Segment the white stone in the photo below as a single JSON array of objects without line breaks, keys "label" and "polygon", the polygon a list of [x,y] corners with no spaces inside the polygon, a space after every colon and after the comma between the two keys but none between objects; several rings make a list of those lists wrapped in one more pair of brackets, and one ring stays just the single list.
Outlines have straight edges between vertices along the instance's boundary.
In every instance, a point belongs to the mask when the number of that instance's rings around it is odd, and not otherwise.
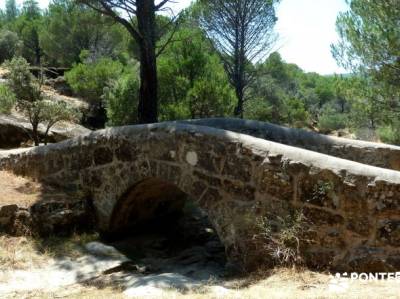
[{"label": "white stone", "polygon": [[111,246],[109,246],[99,242],[90,242],[85,245],[85,249],[90,253],[94,255],[100,256],[111,257],[121,257],[122,255],[118,250]]},{"label": "white stone", "polygon": [[199,282],[186,276],[182,275],[178,273],[164,273],[158,274],[149,275],[138,277],[134,277],[129,281],[129,285],[128,289],[130,289],[147,286],[148,287],[152,287],[160,289],[169,290],[167,289],[189,290],[198,287],[201,285]]},{"label": "white stone", "polygon": [[190,151],[186,154],[186,159],[187,163],[188,163],[193,166],[196,166],[198,162],[198,156],[196,152]]}]

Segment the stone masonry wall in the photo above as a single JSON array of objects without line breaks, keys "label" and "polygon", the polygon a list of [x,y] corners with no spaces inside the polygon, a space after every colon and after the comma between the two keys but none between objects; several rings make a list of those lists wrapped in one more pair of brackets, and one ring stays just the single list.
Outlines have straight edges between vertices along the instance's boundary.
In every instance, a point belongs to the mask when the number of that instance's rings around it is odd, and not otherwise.
[{"label": "stone masonry wall", "polygon": [[245,243],[255,233],[245,224],[248,219],[255,224],[259,218],[269,214],[285,217],[291,210],[302,210],[311,225],[308,229],[307,236],[310,241],[302,247],[302,253],[308,265],[325,269],[329,268],[365,271],[385,271],[400,270],[400,172],[365,165],[228,131],[199,126],[171,123],[163,124],[136,126],[108,129],[53,145],[7,155],[0,159],[0,169],[7,169],[21,175],[28,176],[82,197],[91,198],[96,209],[100,230],[107,231],[119,199],[135,184],[148,178],[158,178],[179,188],[197,202],[208,214],[226,248],[227,255],[233,261],[244,262],[245,266],[252,267],[261,253]]},{"label": "stone masonry wall", "polygon": [[215,118],[213,119],[202,119],[183,121],[182,123],[208,126],[240,133],[296,147],[298,147],[325,154],[369,165],[396,170],[400,171],[400,147],[392,145],[329,136],[300,129],[290,128],[276,125],[264,122],[250,120],[222,118]]}]

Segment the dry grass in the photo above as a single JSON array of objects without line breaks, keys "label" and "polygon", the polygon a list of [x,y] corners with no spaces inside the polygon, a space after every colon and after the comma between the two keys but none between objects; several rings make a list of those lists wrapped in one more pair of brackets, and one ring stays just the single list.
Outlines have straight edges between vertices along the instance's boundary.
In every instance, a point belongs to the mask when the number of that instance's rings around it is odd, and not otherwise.
[{"label": "dry grass", "polygon": [[98,234],[85,234],[79,235],[75,234],[68,238],[57,238],[37,239],[30,237],[20,237],[0,236],[0,270],[14,270],[27,269],[35,267],[39,267],[47,263],[51,258],[66,257],[78,258],[84,254],[83,245],[98,238]]},{"label": "dry grass", "polygon": [[0,78],[2,78],[6,75],[8,74],[8,70],[4,68],[0,67]]},{"label": "dry grass", "polygon": [[16,204],[21,207],[27,207],[33,203],[40,199],[42,191],[40,184],[26,178],[21,177],[5,171],[0,171],[0,206],[3,205]]},{"label": "dry grass", "polygon": [[[198,299],[221,298],[237,299],[282,298],[336,298],[340,299],[389,298],[399,298],[400,290],[400,281],[371,281],[367,282],[357,281],[347,281],[345,287],[340,291],[332,290],[332,277],[327,273],[318,273],[307,270],[291,269],[284,268],[275,270],[270,272],[249,277],[225,282],[225,287],[229,290],[227,294],[216,293],[206,287],[186,293],[182,293],[174,289],[164,291],[160,298],[165,299]],[[0,236],[0,269],[27,269],[31,267],[39,267],[52,257],[65,255],[77,257],[82,254],[81,245],[96,238],[96,235],[76,235],[67,239],[51,239],[44,241],[38,241],[30,238],[20,237],[16,238]],[[102,283],[103,279],[85,285],[81,284],[65,287],[55,292],[33,291],[35,292],[13,294],[10,298],[39,298],[43,299],[58,298],[70,298],[74,299],[87,298],[113,299],[126,298],[121,287],[110,282]],[[145,296],[149,299],[154,297]]]},{"label": "dry grass", "polygon": [[45,251],[39,253],[37,250],[37,244],[32,239],[25,237],[18,237],[0,236],[0,266],[1,270],[10,270],[27,269],[31,267],[37,267],[41,265],[47,261],[51,256]]},{"label": "dry grass", "polygon": [[85,101],[75,97],[72,97],[59,94],[56,90],[49,86],[44,85],[43,87],[42,85],[42,90],[45,96],[52,99],[65,102],[75,108],[80,109],[87,109],[89,105]]},{"label": "dry grass", "polygon": [[[291,298],[340,299],[352,299],[399,298],[400,290],[400,284],[397,282],[382,281],[378,282],[350,282],[348,288],[342,291],[333,291],[329,289],[330,276],[326,274],[321,274],[308,271],[300,272],[286,269],[277,271],[272,275],[245,288],[230,288],[228,294],[216,293],[204,288],[193,292],[183,293],[173,289],[164,291],[162,295],[156,297],[146,296],[147,299],[153,298],[168,299],[215,299],[219,298],[240,299],[258,299],[262,298],[275,299]],[[59,298],[70,298],[74,299],[87,298],[113,299],[126,298],[120,288],[107,287],[85,286],[79,285],[60,290],[55,293],[35,292],[23,298],[38,298],[42,299]]]}]

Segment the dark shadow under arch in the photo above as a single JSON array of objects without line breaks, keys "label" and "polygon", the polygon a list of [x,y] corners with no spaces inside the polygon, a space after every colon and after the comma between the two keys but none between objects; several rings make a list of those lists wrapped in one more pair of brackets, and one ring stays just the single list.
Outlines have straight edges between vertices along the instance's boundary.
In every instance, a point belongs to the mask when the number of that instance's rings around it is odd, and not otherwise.
[{"label": "dark shadow under arch", "polygon": [[156,177],[152,177],[137,182],[124,193],[114,207],[110,221],[110,228],[107,236],[108,242],[133,260],[155,271],[176,271],[192,277],[209,279],[214,275],[218,276],[225,275],[225,267],[227,260],[225,248],[211,222],[206,211],[200,208],[198,203],[174,184]]},{"label": "dark shadow under arch", "polygon": [[181,213],[188,195],[182,191],[175,185],[159,178],[151,177],[138,182],[128,189],[118,201],[113,210],[110,221],[109,232],[113,234],[122,234],[127,231],[136,230],[150,223],[157,223],[161,224],[171,218],[177,216]]}]

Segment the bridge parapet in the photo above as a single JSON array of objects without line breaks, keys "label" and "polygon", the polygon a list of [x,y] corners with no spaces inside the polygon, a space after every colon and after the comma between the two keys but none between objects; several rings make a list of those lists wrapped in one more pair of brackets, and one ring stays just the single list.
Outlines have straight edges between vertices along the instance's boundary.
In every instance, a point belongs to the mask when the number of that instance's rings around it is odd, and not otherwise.
[{"label": "bridge parapet", "polygon": [[229,118],[215,118],[211,119],[201,119],[182,121],[184,123],[207,126],[236,132],[267,140],[313,151],[369,165],[400,171],[400,147],[392,145],[329,136],[301,129],[290,128],[259,121],[248,120]]}]

